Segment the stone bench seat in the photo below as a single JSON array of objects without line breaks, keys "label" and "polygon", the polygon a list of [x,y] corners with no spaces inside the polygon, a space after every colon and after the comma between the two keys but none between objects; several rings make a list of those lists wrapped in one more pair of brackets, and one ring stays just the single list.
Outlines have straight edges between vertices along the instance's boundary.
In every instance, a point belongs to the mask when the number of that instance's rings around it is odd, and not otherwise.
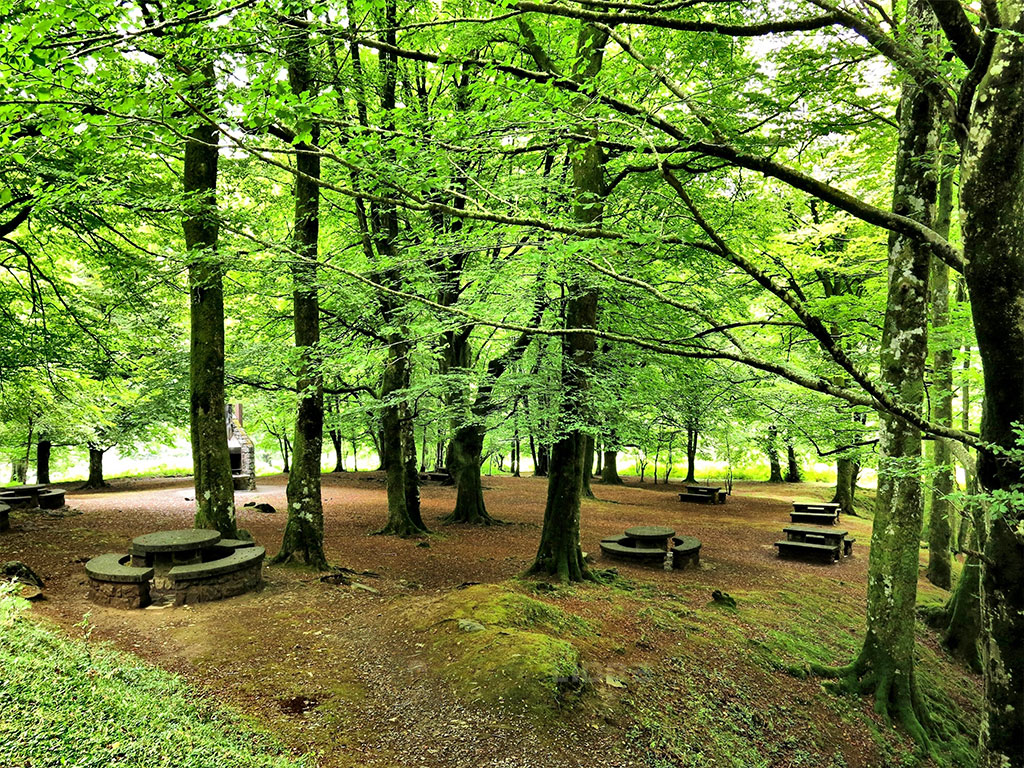
[{"label": "stone bench seat", "polygon": [[255,546],[255,542],[251,540],[239,539],[221,539],[216,546],[235,550],[245,548],[250,548]]},{"label": "stone bench seat", "polygon": [[680,493],[678,494],[680,502],[688,502],[708,504],[716,503],[716,496],[712,494],[698,493]]},{"label": "stone bench seat", "polygon": [[684,568],[687,564],[699,567],[700,550],[702,545],[699,539],[690,536],[672,537],[673,545],[670,550],[673,558],[673,568]]},{"label": "stone bench seat", "polygon": [[626,536],[616,536],[605,539],[600,542],[601,551],[609,556],[642,562],[663,562],[666,556],[666,550],[658,547],[640,546],[635,546],[636,541]]},{"label": "stone bench seat", "polygon": [[255,546],[244,546],[236,549],[227,556],[205,562],[173,566],[166,575],[174,592],[176,605],[217,600],[245,593],[259,585],[262,580],[262,567],[266,548]]},{"label": "stone bench seat", "polygon": [[792,523],[805,523],[821,525],[835,525],[837,521],[837,516],[833,514],[829,513],[797,512],[795,511],[790,513]]},{"label": "stone bench seat", "polygon": [[779,557],[795,556],[818,560],[830,564],[839,559],[839,545],[819,544],[796,541],[775,541],[774,545],[778,550]]},{"label": "stone bench seat", "polygon": [[32,496],[24,495],[18,495],[11,493],[0,496],[3,503],[11,508],[24,509],[35,507],[35,501]]},{"label": "stone bench seat", "polygon": [[90,559],[86,564],[85,569],[90,582],[89,596],[92,601],[101,605],[130,609],[143,608],[150,604],[150,581],[155,573],[152,567],[137,567],[129,564],[130,556],[113,553],[108,553]]},{"label": "stone bench seat", "polygon": [[51,489],[39,493],[39,507],[43,509],[59,509],[65,505],[65,491],[60,489]]}]

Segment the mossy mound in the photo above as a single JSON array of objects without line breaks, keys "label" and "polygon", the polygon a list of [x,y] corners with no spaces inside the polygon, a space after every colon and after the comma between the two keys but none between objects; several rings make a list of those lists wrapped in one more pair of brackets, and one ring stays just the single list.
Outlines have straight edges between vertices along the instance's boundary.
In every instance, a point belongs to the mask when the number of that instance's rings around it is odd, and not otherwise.
[{"label": "mossy mound", "polygon": [[586,675],[581,665],[579,651],[566,637],[581,637],[595,634],[592,625],[584,619],[500,585],[475,585],[420,604],[413,625],[418,632],[430,634],[423,647],[431,661],[430,667],[468,700],[492,706],[502,706],[543,716],[572,705],[586,686]]}]

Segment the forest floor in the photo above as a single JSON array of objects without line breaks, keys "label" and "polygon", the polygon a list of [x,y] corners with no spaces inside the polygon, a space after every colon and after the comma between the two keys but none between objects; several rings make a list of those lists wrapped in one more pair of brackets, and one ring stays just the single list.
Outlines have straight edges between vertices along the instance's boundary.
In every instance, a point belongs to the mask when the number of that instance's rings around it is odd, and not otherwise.
[{"label": "forest floor", "polygon": [[[868,768],[919,764],[907,739],[872,713],[869,700],[839,694],[803,672],[807,663],[842,664],[853,658],[863,637],[870,521],[845,516],[841,524],[857,538],[853,557],[831,567],[778,559],[772,543],[781,537],[792,499],[824,499],[826,486],[737,483],[726,506],[681,504],[678,485],[600,486],[582,508],[582,542],[600,568],[615,567],[620,577],[611,585],[541,588],[519,577],[532,560],[540,534],[546,487],[543,478],[484,477],[488,510],[508,525],[486,527],[448,526],[438,522],[454,505],[454,489],[430,483],[422,489],[424,520],[437,532],[424,541],[370,535],[385,522],[386,506],[382,477],[372,472],[324,476],[325,546],[330,563],[352,569],[365,589],[327,584],[302,568],[267,567],[262,591],[215,603],[124,612],[88,603],[83,562],[101,552],[126,552],[133,537],[153,530],[192,527],[193,493],[189,478],[120,481],[102,492],[69,492],[68,505],[83,514],[61,518],[14,513],[11,532],[0,539],[0,560],[22,559],[46,581],[45,600],[35,604],[34,613],[79,636],[86,613],[89,635],[183,676],[204,694],[246,714],[315,766],[549,767],[788,766]],[[980,697],[980,679],[947,659],[930,631],[920,628],[918,677],[937,723],[946,731],[936,758],[940,765],[969,765]],[[459,635],[457,616],[499,623],[487,643],[516,658],[508,643],[522,640],[543,654],[564,640],[578,656],[587,681],[582,692],[555,690],[549,701],[511,699],[494,681],[533,667],[508,667],[509,659],[489,659],[472,634]],[[597,542],[635,524],[661,524],[702,540],[701,568],[671,571],[602,560]],[[238,492],[239,521],[271,555],[279,548],[285,523],[285,476],[260,477],[257,492]],[[710,600],[716,588],[734,596],[737,608],[723,608]],[[282,511],[269,515],[241,505],[264,501]],[[921,581],[923,596],[942,600],[946,594]]]}]

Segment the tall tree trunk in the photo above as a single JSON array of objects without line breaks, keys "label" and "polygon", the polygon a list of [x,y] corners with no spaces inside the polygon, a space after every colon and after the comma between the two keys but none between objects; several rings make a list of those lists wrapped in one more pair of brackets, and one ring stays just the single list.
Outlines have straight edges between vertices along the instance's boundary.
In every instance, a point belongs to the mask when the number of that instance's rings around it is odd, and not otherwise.
[{"label": "tall tree trunk", "polygon": [[[407,403],[403,403],[401,408],[402,430],[402,446],[404,461],[406,506],[409,517],[415,526],[425,531],[427,530],[422,518],[419,485],[419,475],[417,471],[417,460],[415,440],[415,427],[412,414]],[[407,366],[405,386],[409,385],[409,370]]]},{"label": "tall tree trunk", "polygon": [[[916,740],[927,745],[927,714],[917,688],[915,673],[915,613],[923,506],[920,478],[922,441],[919,429],[883,412],[880,448],[878,494],[869,556],[867,632],[862,650],[853,664],[843,670],[853,690],[873,690],[876,712],[887,717],[893,714]],[[900,234],[889,234],[888,291],[881,347],[881,379],[906,407],[921,410],[924,393],[924,373],[927,354],[927,297],[930,251],[921,241]],[[932,98],[911,79],[905,80],[899,110],[899,129],[893,210],[931,227],[933,221],[939,141],[938,112]],[[926,30],[935,30],[936,22],[925,0],[909,0],[908,24],[922,44]]]},{"label": "tall tree trunk", "polygon": [[103,469],[104,450],[89,444],[89,474],[88,479],[83,488],[96,489],[104,488],[108,486],[104,478]]},{"label": "tall tree trunk", "polygon": [[495,522],[487,512],[483,497],[481,473],[482,453],[485,431],[478,426],[471,424],[457,428],[450,442],[447,464],[457,486],[457,495],[455,509],[443,521],[447,523],[464,523],[489,525]]},{"label": "tall tree trunk", "polygon": [[768,457],[770,466],[770,476],[768,482],[773,483],[783,483],[784,479],[782,475],[777,443],[777,438],[778,432],[777,427],[771,426],[768,430],[768,435],[766,443],[766,453]]},{"label": "tall tree trunk", "polygon": [[617,471],[617,450],[606,450],[603,452],[604,460],[601,475],[602,483],[609,484],[621,485],[623,482]]},{"label": "tall tree trunk", "polygon": [[695,465],[699,434],[698,429],[692,426],[687,426],[687,444],[686,448],[687,468],[687,472],[683,483],[696,483],[695,472]]},{"label": "tall tree trunk", "polygon": [[[930,281],[931,315],[932,339],[938,339],[938,347],[933,354],[932,421],[945,426],[953,427],[953,361],[952,338],[945,337],[950,321],[949,293],[950,287],[949,267],[938,258],[932,258]],[[929,541],[929,553],[926,577],[932,584],[949,590],[952,584],[950,551],[952,506],[947,498],[954,490],[955,481],[950,450],[945,440],[934,440],[932,444],[932,456],[935,467],[935,476],[930,486]],[[944,157],[935,225],[935,230],[944,237],[949,236],[953,199],[953,167]]]},{"label": "tall tree trunk", "polygon": [[37,441],[36,452],[36,482],[40,484],[50,484],[50,463],[52,444],[49,440],[41,438]]},{"label": "tall tree trunk", "polygon": [[534,475],[540,477],[547,477],[550,465],[550,446],[546,443],[542,443],[537,446]]},{"label": "tall tree trunk", "polygon": [[346,472],[344,461],[343,448],[343,436],[339,430],[329,430],[329,434],[336,457],[336,461],[335,468],[331,471],[334,473],[341,473]]},{"label": "tall tree trunk", "polygon": [[[286,490],[288,515],[281,548],[272,562],[301,562],[315,570],[326,570],[327,562],[323,547],[324,523],[321,489],[321,469],[324,416],[323,397],[323,377],[320,366],[318,345],[320,340],[317,264],[319,229],[319,125],[314,123],[311,129],[311,142],[298,144],[296,159],[294,257],[291,262],[293,284],[294,334],[301,361],[297,379],[299,397],[295,425],[293,459]],[[316,87],[311,74],[309,28],[301,19],[287,21],[286,54],[290,87],[295,95],[316,95]]]},{"label": "tall tree trunk", "polygon": [[[1010,450],[1018,445],[1014,429],[1024,422],[1024,185],[1024,27],[1024,2],[1004,0],[985,6],[1001,15],[988,23],[1005,31],[997,33],[988,70],[979,83],[961,167],[961,218],[966,266],[965,274],[984,377],[984,399],[980,437],[986,442]],[[1000,514],[987,516],[981,575],[982,630],[985,701],[981,730],[981,764],[985,768],[1018,768],[1024,764],[1024,626],[1024,508],[1012,504]],[[977,475],[984,491],[1007,490],[1024,482],[1024,469],[1018,459],[991,452],[980,452]]]},{"label": "tall tree trunk", "polygon": [[799,483],[802,481],[800,469],[795,450],[792,443],[787,443],[787,468],[785,476],[785,482],[790,483]]},{"label": "tall tree trunk", "polygon": [[594,453],[595,460],[594,461],[594,466],[593,477],[599,477],[602,475],[603,467],[601,446],[595,442]]},{"label": "tall tree trunk", "polygon": [[[189,131],[184,150],[183,186],[188,199],[183,228],[189,261],[188,272],[190,295],[190,417],[196,504],[195,527],[216,529],[225,537],[237,536],[233,484],[228,446],[224,384],[225,354],[223,267],[217,249],[219,226],[216,197],[219,134],[216,126],[200,122]],[[193,100],[207,108],[217,100],[213,63],[204,63],[197,73],[200,77],[191,87]]]},{"label": "tall tree trunk", "polygon": [[583,498],[594,498],[594,494],[591,487],[592,469],[594,464],[595,446],[595,438],[588,434],[584,436],[584,470],[581,476],[582,494]]},{"label": "tall tree trunk", "polygon": [[19,455],[11,458],[11,481],[16,483],[23,484],[27,483],[27,462],[24,456]]}]

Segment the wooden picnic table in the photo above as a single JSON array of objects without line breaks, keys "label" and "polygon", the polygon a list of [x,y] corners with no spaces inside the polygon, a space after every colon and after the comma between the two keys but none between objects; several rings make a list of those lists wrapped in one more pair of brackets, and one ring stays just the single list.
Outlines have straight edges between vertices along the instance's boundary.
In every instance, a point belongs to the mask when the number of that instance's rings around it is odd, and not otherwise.
[{"label": "wooden picnic table", "polygon": [[675,530],[665,526],[635,526],[625,530],[625,535],[642,543],[649,543],[668,551],[668,541],[675,535]]}]

